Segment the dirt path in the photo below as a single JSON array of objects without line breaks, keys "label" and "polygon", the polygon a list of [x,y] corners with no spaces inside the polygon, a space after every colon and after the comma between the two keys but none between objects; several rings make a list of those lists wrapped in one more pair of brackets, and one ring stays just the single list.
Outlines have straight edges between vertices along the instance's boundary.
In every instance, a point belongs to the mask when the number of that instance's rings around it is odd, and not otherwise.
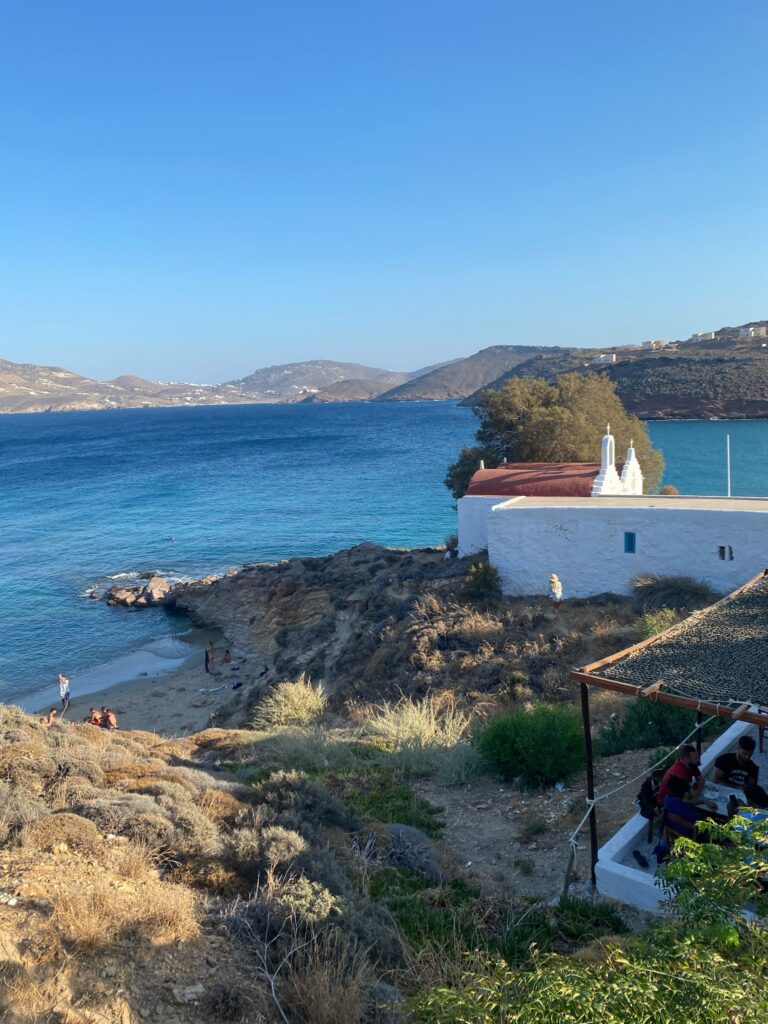
[{"label": "dirt path", "polygon": [[[428,781],[416,785],[419,794],[443,809],[447,828],[441,846],[465,876],[486,892],[497,892],[501,889],[546,900],[557,898],[562,890],[568,858],[568,837],[585,812],[585,784],[580,780],[562,790],[521,791],[515,786],[481,778],[465,786],[450,787]],[[596,767],[596,793],[608,791],[647,768],[650,751],[639,750],[597,760]],[[635,813],[634,800],[640,785],[637,781],[602,802],[598,809],[598,834],[601,844]],[[586,825],[579,835],[579,849],[574,868],[573,882],[586,882],[589,877],[589,834]]]}]

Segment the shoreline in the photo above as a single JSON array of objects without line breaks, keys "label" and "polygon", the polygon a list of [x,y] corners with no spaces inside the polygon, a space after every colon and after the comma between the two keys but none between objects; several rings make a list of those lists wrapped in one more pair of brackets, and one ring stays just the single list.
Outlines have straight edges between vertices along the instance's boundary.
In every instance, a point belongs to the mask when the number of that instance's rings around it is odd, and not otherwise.
[{"label": "shoreline", "polygon": [[[204,643],[196,644],[174,668],[162,674],[149,675],[145,672],[93,689],[79,691],[72,680],[72,700],[62,720],[79,723],[88,716],[90,707],[108,706],[115,712],[120,730],[140,730],[176,737],[199,731],[209,726],[212,715],[222,715],[227,718],[246,708],[247,700],[268,670],[267,661],[256,655],[245,655],[226,642],[220,630],[212,629],[199,632],[214,639],[216,655],[216,671],[207,675],[204,668]],[[43,706],[36,702],[35,715],[46,715],[54,705],[61,715],[61,705],[57,689],[50,687],[55,698]],[[221,665],[221,658],[228,645],[232,653],[232,664]],[[231,686],[240,683],[235,690]]]}]

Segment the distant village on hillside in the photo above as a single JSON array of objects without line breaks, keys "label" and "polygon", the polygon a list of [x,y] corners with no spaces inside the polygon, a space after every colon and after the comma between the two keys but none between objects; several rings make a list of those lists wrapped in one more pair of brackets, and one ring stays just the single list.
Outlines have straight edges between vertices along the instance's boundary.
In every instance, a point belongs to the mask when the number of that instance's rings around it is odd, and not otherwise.
[{"label": "distant village on hillside", "polygon": [[643,418],[757,418],[768,416],[768,320],[691,335],[685,340],[650,339],[637,344],[592,348],[556,346],[496,345],[456,360],[408,373],[328,360],[316,360],[272,366],[217,385],[151,381],[127,374],[108,381],[97,381],[63,368],[0,361],[0,412],[7,413],[251,403],[301,403],[434,401],[453,400],[472,405],[481,389],[500,387],[513,376],[537,376],[551,381],[565,372],[593,372],[608,375],[628,410]]}]

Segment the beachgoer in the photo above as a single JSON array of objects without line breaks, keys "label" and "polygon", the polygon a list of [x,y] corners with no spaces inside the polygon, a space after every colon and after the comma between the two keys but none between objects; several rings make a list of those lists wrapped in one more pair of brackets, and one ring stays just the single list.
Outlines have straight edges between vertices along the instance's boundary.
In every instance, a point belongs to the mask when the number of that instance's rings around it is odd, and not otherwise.
[{"label": "beachgoer", "polygon": [[58,678],[59,682],[60,697],[62,704],[62,710],[65,711],[69,707],[70,701],[70,688],[69,679],[63,674],[59,674]]},{"label": "beachgoer", "polygon": [[555,611],[555,615],[559,615],[560,605],[563,598],[563,589],[562,584],[558,576],[553,572],[549,578],[549,597]]},{"label": "beachgoer", "polygon": [[89,716],[86,720],[89,724],[100,727],[102,724],[102,717],[100,713],[97,708],[93,707],[89,711]]},{"label": "beachgoer", "polygon": [[115,713],[111,709],[107,708],[105,712],[105,728],[113,730],[118,729],[117,719]]},{"label": "beachgoer", "polygon": [[206,671],[212,674],[215,672],[215,649],[212,641],[209,641],[206,650]]},{"label": "beachgoer", "polygon": [[230,652],[227,648],[224,653],[222,660],[222,664],[230,664],[232,661],[232,657]]},{"label": "beachgoer", "polygon": [[684,779],[691,787],[694,796],[698,799],[704,789],[704,780],[699,766],[700,760],[698,752],[695,746],[688,744],[682,744],[677,751],[677,759],[666,772],[662,779],[657,799],[660,806],[663,806],[668,792],[669,780],[674,777]]},{"label": "beachgoer", "polygon": [[52,725],[58,720],[58,711],[55,707],[50,709],[50,711],[45,721],[46,726],[50,727]]},{"label": "beachgoer", "polygon": [[736,788],[742,789],[749,783],[757,784],[759,769],[751,758],[756,746],[754,738],[748,735],[744,735],[738,739],[736,751],[719,756],[715,761],[712,778],[715,783],[719,783]]}]

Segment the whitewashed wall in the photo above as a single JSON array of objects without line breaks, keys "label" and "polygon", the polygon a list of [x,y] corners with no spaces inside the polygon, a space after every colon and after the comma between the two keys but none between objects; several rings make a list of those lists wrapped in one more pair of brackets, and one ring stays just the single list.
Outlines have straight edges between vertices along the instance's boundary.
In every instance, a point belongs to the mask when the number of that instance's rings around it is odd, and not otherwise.
[{"label": "whitewashed wall", "polygon": [[522,499],[507,499],[497,496],[465,496],[457,500],[457,528],[459,539],[459,545],[458,552],[460,557],[474,554],[488,548],[488,528],[489,514],[492,508],[500,503],[513,503]]},{"label": "whitewashed wall", "polygon": [[[549,576],[554,571],[562,580],[565,597],[583,597],[603,592],[629,593],[633,578],[639,573],[650,572],[671,575],[689,575],[706,581],[723,594],[734,590],[768,566],[768,513],[727,509],[595,507],[516,507],[505,502],[488,510],[488,559],[499,569],[506,594],[546,594]],[[624,554],[624,532],[636,533],[636,554]],[[732,547],[734,560],[719,560],[718,547]]]}]

